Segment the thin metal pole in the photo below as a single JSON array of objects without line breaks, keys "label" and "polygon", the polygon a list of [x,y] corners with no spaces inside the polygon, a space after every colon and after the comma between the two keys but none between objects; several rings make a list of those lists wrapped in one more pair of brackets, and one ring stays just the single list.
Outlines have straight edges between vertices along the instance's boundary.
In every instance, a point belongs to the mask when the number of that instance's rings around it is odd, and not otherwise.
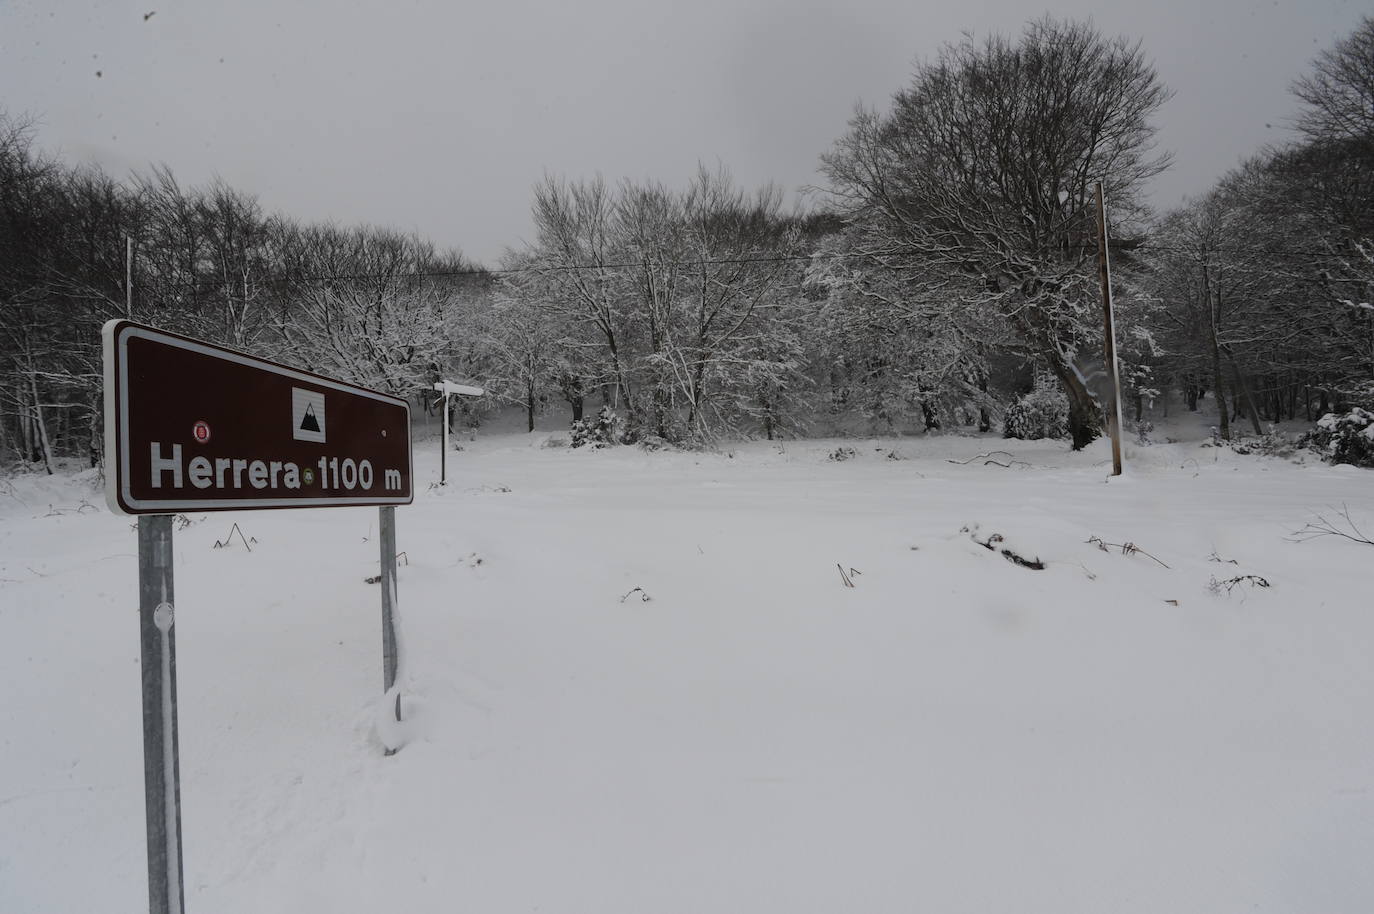
[{"label": "thin metal pole", "polygon": [[[399,654],[395,618],[397,595],[395,512],[394,506],[380,506],[379,511],[380,570],[382,597],[382,628],[384,692],[389,692],[396,684],[399,662]],[[399,691],[395,697],[395,720],[401,721]],[[394,754],[395,749],[387,749],[386,755]]]},{"label": "thin metal pole", "polygon": [[1112,402],[1108,406],[1108,425],[1112,443],[1113,475],[1122,475],[1121,431],[1122,418],[1120,384],[1115,342],[1114,319],[1110,272],[1110,263],[1103,182],[1097,181],[1096,192],[1099,267],[1104,313],[1104,366],[1109,379]]},{"label": "thin metal pole", "polygon": [[449,446],[449,394],[445,392],[442,399],[443,407],[442,446],[441,451],[441,485],[446,485],[446,457]]},{"label": "thin metal pole", "polygon": [[134,254],[132,237],[126,235],[126,318],[133,319],[133,291],[132,287],[133,267],[133,260]]},{"label": "thin metal pole", "polygon": [[138,522],[141,659],[149,909],[152,914],[181,914],[184,907],[182,868],[178,744],[176,699],[172,515],[142,515]]}]

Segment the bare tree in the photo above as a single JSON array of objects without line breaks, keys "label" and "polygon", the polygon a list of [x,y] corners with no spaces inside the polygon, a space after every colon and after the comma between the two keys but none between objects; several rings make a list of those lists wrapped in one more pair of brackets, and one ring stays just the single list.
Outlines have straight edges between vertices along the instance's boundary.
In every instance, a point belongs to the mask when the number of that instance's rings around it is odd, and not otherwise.
[{"label": "bare tree", "polygon": [[712,172],[701,166],[682,199],[685,264],[681,312],[677,317],[678,332],[669,356],[673,383],[687,405],[687,434],[700,438],[708,433],[708,415],[716,393],[736,392],[733,405],[762,422],[770,439],[782,425],[785,394],[798,385],[800,342],[794,325],[796,293],[800,285],[800,269],[791,258],[802,249],[797,223],[783,215],[781,190],[769,184],[751,195],[736,186],[724,168]]},{"label": "bare tree", "polygon": [[430,244],[412,236],[374,229],[342,229],[331,226],[302,229],[295,257],[300,276],[289,287],[290,303],[276,312],[274,332],[275,346],[286,361],[407,398],[429,388],[452,357],[454,341],[462,331],[457,322],[465,313],[451,285],[426,279],[425,272],[454,262],[435,264],[440,259]]},{"label": "bare tree", "polygon": [[[631,431],[677,440],[706,438],[738,416],[762,414],[775,426],[785,397],[762,393],[771,405],[761,412],[737,395],[744,389],[781,391],[795,387],[796,359],[792,346],[764,342],[785,323],[780,317],[800,282],[800,269],[792,257],[801,249],[795,221],[782,214],[782,192],[770,186],[751,194],[737,187],[726,171],[701,168],[686,190],[678,191],[656,182],[625,182],[611,190],[600,180],[570,183],[548,178],[535,189],[534,216],[540,235],[520,261],[539,274],[538,282],[512,278],[504,282],[510,295],[538,296],[540,310],[559,314],[562,328],[554,370],[575,410],[586,384],[605,384],[628,410]],[[783,386],[770,388],[770,376]]]},{"label": "bare tree", "polygon": [[536,416],[552,388],[561,380],[558,350],[567,345],[563,339],[566,328],[557,309],[549,304],[546,276],[539,271],[529,269],[530,256],[510,253],[501,261],[504,274],[492,301],[469,330],[475,333],[489,369],[485,376],[487,391],[520,404],[526,409],[528,432],[534,432]]},{"label": "bare tree", "polygon": [[595,382],[607,384],[626,408],[633,408],[634,400],[627,346],[631,330],[627,278],[620,262],[625,253],[616,229],[616,201],[603,179],[570,183],[549,176],[535,188],[533,213],[537,236],[534,246],[535,264],[545,268],[550,303],[564,312],[567,320],[586,336],[597,339],[605,357]]},{"label": "bare tree", "polygon": [[876,268],[905,272],[903,299],[944,300],[994,311],[1013,328],[1023,352],[1045,363],[1068,394],[1074,447],[1082,447],[1099,434],[1100,408],[1081,369],[1080,351],[1098,344],[1092,201],[1094,181],[1103,179],[1118,227],[1141,215],[1140,194],[1146,182],[1168,165],[1168,156],[1153,153],[1151,118],[1169,96],[1137,43],[1103,37],[1091,26],[1045,18],[1029,24],[1018,42],[998,36],[946,45],[933,61],[918,64],[910,86],[896,93],[888,114],[859,109],[847,133],[822,160],[832,192],[848,214],[855,251]]},{"label": "bare tree", "polygon": [[1345,139],[1374,144],[1374,16],[1366,16],[1351,35],[1319,54],[1312,66],[1312,72],[1297,79],[1291,90],[1306,106],[1297,119],[1297,128],[1310,140],[1328,140]]}]

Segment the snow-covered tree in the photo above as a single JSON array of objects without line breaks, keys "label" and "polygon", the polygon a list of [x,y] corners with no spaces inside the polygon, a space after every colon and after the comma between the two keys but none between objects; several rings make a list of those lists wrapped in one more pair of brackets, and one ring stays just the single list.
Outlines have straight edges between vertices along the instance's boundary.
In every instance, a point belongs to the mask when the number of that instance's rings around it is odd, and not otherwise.
[{"label": "snow-covered tree", "polygon": [[485,378],[488,391],[520,404],[526,410],[528,431],[534,431],[536,416],[558,382],[568,383],[566,374],[560,378],[560,370],[567,364],[559,352],[568,346],[559,313],[549,304],[545,289],[545,277],[538,272],[527,270],[530,258],[512,253],[503,260],[502,267],[505,273],[489,306],[481,315],[475,327],[488,368]]},{"label": "snow-covered tree", "polygon": [[1101,349],[1094,224],[1094,181],[1104,181],[1118,235],[1140,215],[1139,201],[1146,182],[1166,167],[1169,157],[1153,153],[1151,118],[1169,95],[1138,44],[1102,36],[1092,26],[1046,18],[1030,23],[1017,41],[998,36],[946,45],[933,60],[918,64],[910,85],[895,94],[888,113],[860,109],[851,120],[849,131],[823,159],[833,195],[849,217],[853,250],[874,270],[892,270],[901,301],[947,301],[993,313],[1015,332],[1018,348],[1045,365],[1062,385],[1070,403],[1070,429],[1076,448],[1097,437],[1101,410],[1080,368],[1087,354]]},{"label": "snow-covered tree", "polygon": [[[571,382],[569,397],[596,385],[609,391],[607,401],[627,408],[631,435],[652,434],[672,440],[702,439],[731,424],[733,418],[756,411],[740,391],[790,390],[795,386],[796,358],[786,339],[786,309],[798,290],[800,239],[793,220],[781,212],[781,192],[767,187],[752,195],[736,187],[726,172],[701,169],[685,190],[677,191],[655,182],[625,182],[611,190],[601,179],[572,183],[548,178],[535,189],[534,217],[538,233],[523,262],[540,277],[537,283],[511,280],[510,294],[537,295],[563,326],[562,346],[567,354],[556,373]],[[770,424],[786,399],[765,394]]]},{"label": "snow-covered tree", "polygon": [[1311,73],[1295,82],[1294,92],[1303,104],[1297,120],[1303,140],[1263,152],[1225,176],[1211,193],[1169,215],[1161,224],[1155,242],[1153,287],[1166,305],[1164,333],[1171,363],[1192,403],[1201,385],[1217,393],[1222,434],[1228,435],[1231,416],[1247,414],[1257,434],[1261,417],[1275,420],[1303,413],[1311,420],[1311,398],[1318,398],[1318,414],[1335,405],[1374,399],[1374,238],[1374,46],[1374,18],[1367,18],[1353,35],[1317,57]]}]

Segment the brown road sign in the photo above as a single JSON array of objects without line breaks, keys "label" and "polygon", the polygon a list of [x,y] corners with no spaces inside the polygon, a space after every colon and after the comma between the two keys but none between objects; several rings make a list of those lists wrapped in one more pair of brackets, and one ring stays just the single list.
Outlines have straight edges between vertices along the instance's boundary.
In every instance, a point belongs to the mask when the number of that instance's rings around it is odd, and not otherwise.
[{"label": "brown road sign", "polygon": [[409,407],[404,400],[207,343],[119,319],[104,325],[106,495],[112,511],[139,514],[278,508],[408,504],[413,500]]}]

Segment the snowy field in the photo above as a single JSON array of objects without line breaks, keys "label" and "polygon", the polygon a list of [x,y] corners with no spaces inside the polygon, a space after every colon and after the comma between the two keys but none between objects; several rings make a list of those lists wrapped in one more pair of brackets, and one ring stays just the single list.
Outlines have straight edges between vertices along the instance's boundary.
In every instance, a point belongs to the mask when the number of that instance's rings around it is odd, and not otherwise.
[{"label": "snowy field", "polygon": [[[540,448],[547,433],[463,435],[441,491],[435,443],[417,445],[417,500],[397,512],[407,745],[386,759],[375,729],[381,686],[379,604],[375,508],[198,515],[175,538],[185,896],[191,914],[409,911],[568,914],[923,912],[1066,914],[1070,912],[1367,914],[1374,909],[1374,548],[1333,537],[1294,543],[1289,534],[1344,503],[1366,530],[1374,528],[1374,474],[1200,447],[1196,427],[1187,443],[1128,449],[1128,476],[1109,481],[1106,443],[1074,455],[1063,443],[956,437],[742,444],[703,454]],[[91,473],[0,481],[0,913],[146,911],[135,540],[129,520],[108,514]],[[963,527],[1024,557],[1046,563],[1033,571],[979,545]],[[255,544],[213,549],[236,521]],[[1005,468],[969,458],[998,448]]]}]

